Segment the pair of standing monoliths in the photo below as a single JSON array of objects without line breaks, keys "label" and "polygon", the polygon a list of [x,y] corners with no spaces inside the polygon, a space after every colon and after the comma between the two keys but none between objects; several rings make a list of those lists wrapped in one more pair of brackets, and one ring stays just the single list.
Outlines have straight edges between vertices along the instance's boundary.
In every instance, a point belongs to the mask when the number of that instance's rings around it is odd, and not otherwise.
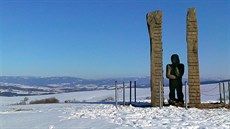
[{"label": "pair of standing monoliths", "polygon": [[[156,11],[147,14],[147,22],[150,38],[150,43],[151,47],[150,51],[151,59],[151,106],[159,106],[163,99],[163,90],[163,86],[160,85],[163,83],[162,77],[163,79],[162,56],[162,50],[163,52],[162,45],[162,11]],[[199,72],[198,53],[197,48],[198,50],[198,37],[197,24],[196,13],[195,8],[189,8],[187,15],[187,30],[186,34],[187,48],[188,64],[189,96],[189,101],[192,106],[196,106],[200,104],[200,87]],[[184,73],[184,65],[180,63],[178,55],[172,55],[171,60],[172,60],[172,64],[167,65],[166,70],[166,77],[169,78],[170,89],[170,93],[169,98],[170,98],[169,103],[174,104],[175,102],[179,102],[183,104],[182,81],[182,77]],[[175,90],[177,90],[177,95],[178,99],[175,99]]]}]

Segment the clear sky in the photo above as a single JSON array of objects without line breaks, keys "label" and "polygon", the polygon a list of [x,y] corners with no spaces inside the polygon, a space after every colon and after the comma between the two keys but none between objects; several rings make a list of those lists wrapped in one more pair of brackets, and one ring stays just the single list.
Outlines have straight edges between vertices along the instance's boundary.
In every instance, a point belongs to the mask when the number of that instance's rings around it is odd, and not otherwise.
[{"label": "clear sky", "polygon": [[98,78],[150,76],[150,44],[146,20],[146,14],[152,11],[159,10],[163,10],[163,60],[164,64],[163,69],[170,61],[170,56],[175,53],[180,54],[181,62],[185,64],[186,71],[184,77],[187,77],[187,54],[186,31],[186,19],[187,9],[191,7],[195,7],[197,12],[198,26],[198,35],[200,74],[201,78],[230,78],[230,0],[201,0],[201,3],[196,0],[161,0],[157,1],[151,0],[55,0],[0,0],[0,71],[2,76],[71,76],[94,79]]}]

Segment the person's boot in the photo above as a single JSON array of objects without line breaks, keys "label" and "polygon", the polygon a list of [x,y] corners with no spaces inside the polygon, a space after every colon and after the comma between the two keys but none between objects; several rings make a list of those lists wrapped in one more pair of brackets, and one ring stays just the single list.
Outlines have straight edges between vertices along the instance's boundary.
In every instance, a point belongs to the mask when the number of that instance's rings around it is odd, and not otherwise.
[{"label": "person's boot", "polygon": [[180,101],[179,101],[174,105],[181,107],[185,106],[184,105],[184,101],[182,100]]},{"label": "person's boot", "polygon": [[176,101],[173,99],[169,99],[168,101],[169,105],[175,105]]}]

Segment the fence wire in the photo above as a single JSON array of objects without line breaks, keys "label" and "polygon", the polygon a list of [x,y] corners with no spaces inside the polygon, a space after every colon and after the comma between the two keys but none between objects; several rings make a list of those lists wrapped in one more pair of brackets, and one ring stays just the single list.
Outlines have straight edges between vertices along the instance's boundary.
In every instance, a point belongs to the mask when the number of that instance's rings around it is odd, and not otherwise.
[{"label": "fence wire", "polygon": [[211,89],[207,90],[202,90],[202,92],[209,92],[213,91],[219,87],[218,83],[216,86]]},{"label": "fence wire", "polygon": [[[228,89],[229,85],[228,87],[229,83],[228,85],[229,82],[224,82],[217,84],[213,87],[210,89],[206,89],[202,90],[202,88],[200,94],[203,96],[214,96],[211,98],[215,97],[218,101],[219,99],[221,103],[223,101],[221,100],[228,102],[226,101],[230,100],[229,96],[230,97],[229,93],[228,95],[229,91],[229,87]],[[227,83],[227,85],[223,85],[225,84]],[[228,103],[230,103],[229,101]]]},{"label": "fence wire", "polygon": [[[214,94],[210,94],[210,92],[212,92],[217,89],[218,89],[219,85],[217,83],[213,88],[206,90],[201,90],[201,95],[208,96],[218,96],[219,94],[220,93]],[[204,94],[204,92],[205,92],[205,93]],[[207,94],[207,92],[208,92],[208,93]]]}]

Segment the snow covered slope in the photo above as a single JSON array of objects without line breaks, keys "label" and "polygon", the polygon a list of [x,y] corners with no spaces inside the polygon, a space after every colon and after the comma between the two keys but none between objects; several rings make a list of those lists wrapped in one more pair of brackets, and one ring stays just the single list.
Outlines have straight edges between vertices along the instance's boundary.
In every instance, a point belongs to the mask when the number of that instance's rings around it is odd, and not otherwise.
[{"label": "snow covered slope", "polygon": [[[28,96],[29,101],[47,98],[51,97],[55,97],[60,100],[61,103],[56,104],[18,105],[14,105],[24,99],[24,97],[0,97],[0,129],[116,129],[123,129],[142,128],[146,129],[161,128],[192,128],[190,129],[199,128],[213,128],[230,129],[230,110],[224,108],[218,109],[203,109],[189,108],[188,110],[171,106],[160,109],[157,107],[152,107],[144,108],[129,106],[119,106],[116,108],[113,101],[111,101],[114,96],[114,90],[97,90],[93,91],[75,92],[58,94],[37,96]],[[218,90],[212,90],[216,88],[216,84],[210,85],[201,85],[201,92],[206,93],[206,95],[202,95],[202,102],[213,101],[218,101]],[[137,88],[137,98],[138,102],[149,102],[150,90],[149,88]],[[126,91],[126,101],[129,101],[129,88]],[[165,87],[165,98],[168,98],[168,87]],[[122,93],[119,89],[119,100],[122,101]],[[67,100],[71,100],[75,103],[63,103]],[[207,96],[208,93],[213,96]]]}]

